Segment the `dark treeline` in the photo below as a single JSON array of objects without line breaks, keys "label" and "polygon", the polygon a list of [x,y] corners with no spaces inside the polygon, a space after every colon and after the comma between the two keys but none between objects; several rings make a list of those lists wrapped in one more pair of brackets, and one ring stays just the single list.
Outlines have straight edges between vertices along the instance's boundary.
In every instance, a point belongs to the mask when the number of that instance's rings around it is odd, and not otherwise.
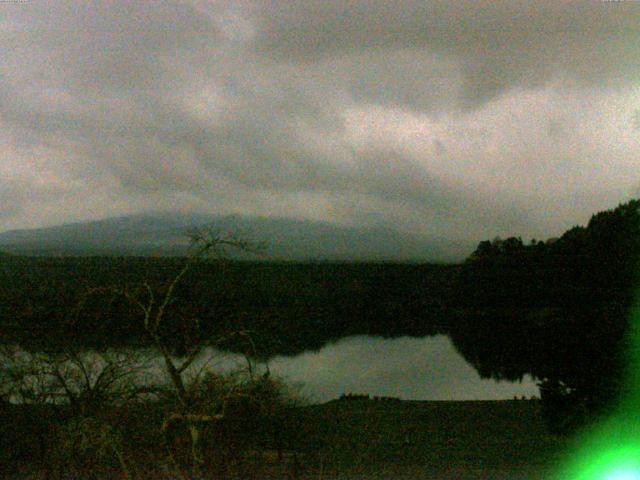
[{"label": "dark treeline", "polygon": [[456,289],[456,320],[451,326],[449,333],[459,351],[485,377],[515,379],[529,373],[541,381],[541,394],[556,427],[576,425],[609,406],[621,392],[621,381],[626,359],[625,335],[628,331],[630,311],[636,291],[640,245],[640,201],[632,201],[615,209],[593,215],[587,226],[572,228],[560,238],[545,242],[535,241],[525,244],[518,238],[482,242],[462,267]]},{"label": "dark treeline", "polygon": [[[482,242],[463,265],[413,265],[405,264],[225,262],[201,261],[194,264],[171,297],[163,332],[177,352],[185,351],[192,342],[233,332],[248,332],[253,342],[249,345],[232,335],[216,345],[263,357],[320,348],[328,342],[348,335],[363,334],[387,336],[448,334],[464,357],[485,377],[514,380],[528,373],[540,381],[542,397],[555,426],[571,426],[605,408],[620,393],[622,372],[624,368],[629,311],[633,302],[640,254],[640,201],[633,201],[593,216],[587,226],[573,228],[557,239],[525,242],[518,238]],[[186,259],[182,258],[93,257],[89,258],[39,258],[3,256],[0,265],[0,331],[5,342],[16,342],[31,350],[65,348],[71,343],[97,349],[122,345],[143,346],[145,338],[140,309],[128,297],[146,298],[148,290],[160,299]]]},{"label": "dark treeline", "polygon": [[[446,304],[457,270],[456,266],[383,264],[230,262],[201,261],[193,265],[179,284],[168,308],[166,333],[177,350],[184,349],[191,340],[245,330],[250,333],[259,355],[292,354],[321,347],[329,341],[349,335],[366,334],[387,336],[404,335],[426,336],[446,332]],[[146,298],[145,281],[159,299],[186,260],[182,258],[80,257],[58,258],[6,257],[0,265],[0,329],[7,340],[18,342],[29,350],[54,349],[72,342],[91,348],[103,348],[124,345],[140,346],[145,338],[140,310],[123,295],[123,291]],[[226,346],[232,349],[245,348],[234,342],[232,335]],[[194,319],[198,320],[200,331],[193,331]]]}]

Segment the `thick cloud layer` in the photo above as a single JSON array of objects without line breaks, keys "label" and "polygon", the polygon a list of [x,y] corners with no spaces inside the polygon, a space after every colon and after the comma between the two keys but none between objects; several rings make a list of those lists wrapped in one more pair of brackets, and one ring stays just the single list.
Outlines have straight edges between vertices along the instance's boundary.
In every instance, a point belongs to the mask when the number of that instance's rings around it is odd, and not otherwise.
[{"label": "thick cloud layer", "polygon": [[636,2],[478,2],[366,1],[242,2],[194,0],[151,2],[96,1],[2,2],[0,13],[0,230],[35,226],[149,210],[173,209],[299,217],[349,224],[386,224],[417,233],[477,240],[497,235],[552,236],[575,224],[585,222],[593,211],[610,207],[640,193],[640,131],[640,5]]}]

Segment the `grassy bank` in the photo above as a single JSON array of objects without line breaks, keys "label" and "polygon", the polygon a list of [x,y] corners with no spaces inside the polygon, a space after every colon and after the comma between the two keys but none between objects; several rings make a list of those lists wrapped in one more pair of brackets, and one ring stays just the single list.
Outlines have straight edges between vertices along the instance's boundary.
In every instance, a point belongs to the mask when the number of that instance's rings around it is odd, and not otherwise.
[{"label": "grassy bank", "polygon": [[313,408],[313,415],[323,431],[319,437],[325,442],[322,446],[326,472],[333,472],[326,478],[347,473],[368,478],[542,478],[558,459],[562,449],[562,441],[550,435],[544,426],[538,401],[427,402],[420,401],[379,402],[363,400],[343,401],[330,402]]},{"label": "grassy bank", "polygon": [[[300,407],[292,416],[288,424],[296,426],[278,446],[263,432],[250,432],[251,424],[245,422],[242,434],[237,438],[218,432],[209,432],[206,449],[212,468],[202,473],[205,478],[291,478],[328,480],[341,478],[394,479],[547,479],[562,452],[563,441],[549,434],[544,426],[538,401],[493,401],[459,402],[336,400],[325,404]],[[124,439],[131,464],[142,465],[136,472],[137,478],[159,478],[162,468],[150,458],[141,458],[154,448],[153,437],[140,440]],[[66,477],[64,471],[57,473],[58,478],[75,478],[79,474],[89,478],[124,478],[117,470],[106,465],[106,470],[97,467]],[[151,423],[150,411],[134,413],[142,417],[132,424]],[[14,428],[14,449],[20,442],[20,424],[16,421]],[[46,430],[40,433],[42,455],[46,457]],[[36,425],[45,430],[46,416],[41,412]],[[24,431],[24,437],[38,438],[38,431]],[[146,446],[136,453],[134,444]],[[44,478],[42,470],[37,478]],[[252,437],[261,439],[252,443]],[[23,464],[21,470],[30,470]]]}]

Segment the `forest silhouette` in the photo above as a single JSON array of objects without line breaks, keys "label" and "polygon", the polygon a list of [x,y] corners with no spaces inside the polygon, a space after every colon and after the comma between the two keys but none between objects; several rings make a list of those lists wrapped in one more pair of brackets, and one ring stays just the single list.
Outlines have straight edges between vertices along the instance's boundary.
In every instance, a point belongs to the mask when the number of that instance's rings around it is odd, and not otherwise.
[{"label": "forest silhouette", "polygon": [[[634,200],[594,215],[586,226],[576,226],[557,239],[525,242],[515,237],[482,241],[462,265],[367,263],[301,263],[204,260],[193,265],[175,292],[175,300],[168,306],[166,339],[176,353],[189,350],[189,341],[240,330],[250,332],[255,339],[251,353],[231,335],[220,346],[264,359],[277,355],[319,349],[328,342],[350,335],[411,336],[448,335],[465,359],[484,377],[514,380],[530,374],[540,382],[542,399],[551,425],[558,430],[571,429],[605,410],[620,393],[626,348],[627,317],[634,298],[640,251],[640,201]],[[101,350],[113,346],[144,346],[146,339],[135,307],[116,292],[145,282],[159,295],[168,288],[165,281],[181,269],[183,258],[101,257],[48,258],[6,255],[0,265],[0,327],[5,343],[16,343],[31,351],[53,351],[73,345]]]}]

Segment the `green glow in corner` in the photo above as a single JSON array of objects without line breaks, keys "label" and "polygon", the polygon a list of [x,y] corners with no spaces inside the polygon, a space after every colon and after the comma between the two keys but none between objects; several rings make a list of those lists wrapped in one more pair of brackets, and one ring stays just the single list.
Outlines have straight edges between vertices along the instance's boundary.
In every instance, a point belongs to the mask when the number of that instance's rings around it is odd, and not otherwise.
[{"label": "green glow in corner", "polygon": [[640,480],[640,305],[636,304],[631,320],[628,345],[632,346],[627,353],[628,357],[628,368],[625,376],[624,393],[611,417],[602,421],[575,439],[575,445],[557,479],[570,480]]},{"label": "green glow in corner", "polygon": [[573,480],[640,480],[640,450],[637,446],[619,449],[602,446],[602,449],[593,451],[592,455],[586,455],[582,457],[580,462],[575,462],[573,470],[575,474],[564,477]]},{"label": "green glow in corner", "polygon": [[623,469],[618,469],[606,475],[605,480],[640,480],[640,475],[637,469],[629,469],[621,468]]}]

